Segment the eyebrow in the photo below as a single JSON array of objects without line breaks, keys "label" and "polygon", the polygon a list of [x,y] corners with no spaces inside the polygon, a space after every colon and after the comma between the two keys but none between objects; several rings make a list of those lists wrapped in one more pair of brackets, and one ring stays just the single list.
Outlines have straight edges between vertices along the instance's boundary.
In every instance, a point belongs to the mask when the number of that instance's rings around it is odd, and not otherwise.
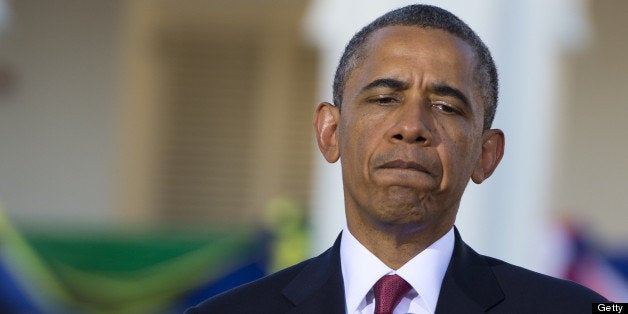
[{"label": "eyebrow", "polygon": [[[470,106],[469,100],[462,91],[449,85],[445,83],[433,83],[428,86],[428,90],[433,93],[440,96],[446,96],[453,97],[458,99],[466,106]],[[361,92],[381,87],[388,88],[395,90],[404,90],[409,88],[409,84],[405,82],[398,79],[390,78],[381,78],[373,81],[361,89]]]},{"label": "eyebrow", "polygon": [[389,88],[395,90],[403,90],[408,88],[409,87],[408,83],[402,81],[397,79],[391,78],[381,78],[373,81],[361,89],[361,93],[362,92],[376,88],[382,87]]},{"label": "eyebrow", "polygon": [[429,91],[437,95],[442,96],[448,96],[456,98],[460,100],[464,105],[469,106],[470,104],[468,99],[463,92],[455,88],[443,83],[434,83],[436,84],[431,84],[428,88]]}]

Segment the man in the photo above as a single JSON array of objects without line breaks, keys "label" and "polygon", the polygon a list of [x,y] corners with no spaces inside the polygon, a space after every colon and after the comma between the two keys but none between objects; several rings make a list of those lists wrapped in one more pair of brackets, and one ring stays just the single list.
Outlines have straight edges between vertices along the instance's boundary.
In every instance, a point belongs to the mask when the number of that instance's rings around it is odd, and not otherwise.
[{"label": "man", "polygon": [[497,102],[497,71],[488,49],[469,27],[449,12],[432,6],[413,5],[390,12],[365,27],[351,39],[340,61],[334,83],[334,104],[322,103],[317,108],[314,124],[319,148],[326,160],[331,163],[341,160],[347,225],[332,248],[317,257],[205,301],[188,313],[518,313],[591,313],[591,302],[604,302],[603,297],[582,286],[535,273],[476,253],[462,241],[454,225],[461,198],[469,179],[479,184],[491,175],[501,160],[504,149],[504,136],[501,130],[491,128]]}]

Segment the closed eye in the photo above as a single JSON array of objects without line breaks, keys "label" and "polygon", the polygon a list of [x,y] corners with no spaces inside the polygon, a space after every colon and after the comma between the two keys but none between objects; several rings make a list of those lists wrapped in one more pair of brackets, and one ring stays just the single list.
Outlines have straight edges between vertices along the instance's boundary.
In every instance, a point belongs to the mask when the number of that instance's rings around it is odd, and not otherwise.
[{"label": "closed eye", "polygon": [[396,103],[398,102],[398,99],[394,97],[388,96],[379,96],[368,100],[369,103],[375,103],[384,105]]},{"label": "closed eye", "polygon": [[432,107],[446,114],[457,114],[461,116],[462,112],[454,106],[444,102],[437,102],[432,104]]}]

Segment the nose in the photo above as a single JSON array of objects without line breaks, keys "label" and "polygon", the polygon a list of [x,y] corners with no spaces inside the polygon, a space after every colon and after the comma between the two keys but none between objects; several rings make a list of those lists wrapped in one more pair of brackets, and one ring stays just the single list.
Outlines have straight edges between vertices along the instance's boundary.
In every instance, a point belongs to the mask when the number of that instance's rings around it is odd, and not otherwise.
[{"label": "nose", "polygon": [[427,114],[424,110],[422,104],[405,104],[398,108],[393,117],[394,120],[387,134],[390,141],[395,143],[404,142],[411,144],[418,143],[425,146],[429,145],[432,137],[430,130],[427,124]]}]

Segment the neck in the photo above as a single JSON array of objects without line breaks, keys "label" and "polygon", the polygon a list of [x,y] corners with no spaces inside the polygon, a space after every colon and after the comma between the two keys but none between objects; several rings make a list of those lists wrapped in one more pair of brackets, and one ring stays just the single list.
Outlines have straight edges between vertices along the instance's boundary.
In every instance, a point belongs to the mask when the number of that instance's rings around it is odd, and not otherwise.
[{"label": "neck", "polygon": [[355,221],[348,220],[347,223],[349,230],[354,237],[380,260],[389,267],[395,271],[404,265],[411,259],[420,253],[447,233],[453,227],[453,223],[434,227],[411,224],[386,224],[382,223],[374,225],[368,225]]}]

